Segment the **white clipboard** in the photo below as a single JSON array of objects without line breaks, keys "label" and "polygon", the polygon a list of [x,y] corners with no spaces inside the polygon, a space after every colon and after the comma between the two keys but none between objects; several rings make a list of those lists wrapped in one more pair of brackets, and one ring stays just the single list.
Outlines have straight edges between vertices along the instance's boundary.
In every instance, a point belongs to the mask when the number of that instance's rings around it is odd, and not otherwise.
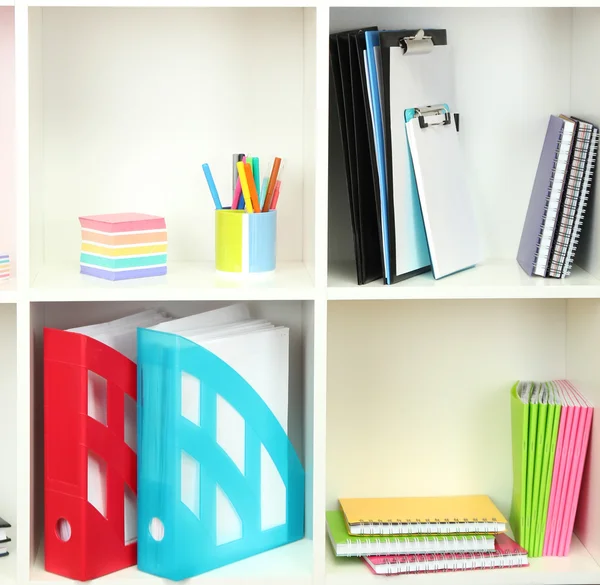
[{"label": "white clipboard", "polygon": [[467,186],[465,168],[454,117],[447,105],[415,108],[415,117],[405,123],[425,227],[434,277],[438,279],[476,265],[482,259],[474,209]]}]

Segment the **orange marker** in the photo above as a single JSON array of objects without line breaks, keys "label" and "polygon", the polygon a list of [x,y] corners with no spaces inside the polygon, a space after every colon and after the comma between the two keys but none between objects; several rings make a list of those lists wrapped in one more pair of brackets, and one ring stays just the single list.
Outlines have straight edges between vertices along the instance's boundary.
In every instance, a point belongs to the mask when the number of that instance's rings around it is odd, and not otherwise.
[{"label": "orange marker", "polygon": [[258,213],[261,211],[259,204],[257,191],[256,190],[252,168],[249,163],[245,162],[244,165],[245,170],[252,204],[253,210]]},{"label": "orange marker", "polygon": [[276,184],[277,178],[282,160],[278,156],[274,160],[273,166],[269,180],[267,188],[267,194],[263,206],[262,211],[269,211],[272,207],[272,201]]},{"label": "orange marker", "polygon": [[246,162],[240,161],[237,162],[238,174],[240,180],[241,188],[245,205],[245,209],[247,213],[254,213],[253,207],[250,194],[249,185],[245,168]]}]

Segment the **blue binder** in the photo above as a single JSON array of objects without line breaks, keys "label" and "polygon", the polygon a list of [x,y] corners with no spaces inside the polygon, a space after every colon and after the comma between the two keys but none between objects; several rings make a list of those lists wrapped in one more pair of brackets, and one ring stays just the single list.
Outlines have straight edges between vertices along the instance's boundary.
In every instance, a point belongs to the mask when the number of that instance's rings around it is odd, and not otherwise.
[{"label": "blue binder", "polygon": [[[138,566],[141,571],[172,580],[182,580],[294,541],[304,537],[305,478],[301,463],[282,426],[257,392],[230,366],[208,350],[179,335],[144,329],[138,329]],[[261,445],[267,450],[286,489],[286,520],[283,525],[261,530]],[[216,441],[216,415],[217,395],[226,400],[245,421],[245,474],[240,470]],[[200,509],[198,518],[181,500],[181,451],[198,460],[200,467]],[[241,521],[241,537],[231,542],[217,545],[216,524],[217,485],[225,494]],[[181,415],[181,382],[183,373],[198,378],[201,387],[199,426]],[[160,531],[150,529],[160,525]]]},{"label": "blue binder", "polygon": [[384,124],[382,113],[378,67],[379,31],[365,31],[368,82],[370,89],[371,104],[373,116],[375,147],[378,173],[380,196],[381,222],[382,241],[384,265],[384,281],[387,285],[393,281],[390,266],[390,253],[388,223],[387,186],[386,175],[387,177],[384,135]]}]

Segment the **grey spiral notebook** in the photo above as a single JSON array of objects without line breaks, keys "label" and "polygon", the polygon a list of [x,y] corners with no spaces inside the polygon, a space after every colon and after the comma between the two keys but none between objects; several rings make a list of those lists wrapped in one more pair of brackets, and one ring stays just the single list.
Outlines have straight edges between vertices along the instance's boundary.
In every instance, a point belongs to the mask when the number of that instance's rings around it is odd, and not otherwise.
[{"label": "grey spiral notebook", "polygon": [[536,274],[544,277],[554,233],[554,229],[564,189],[566,171],[571,153],[574,125],[563,118],[554,115],[550,118],[525,220],[516,261],[529,276]]}]

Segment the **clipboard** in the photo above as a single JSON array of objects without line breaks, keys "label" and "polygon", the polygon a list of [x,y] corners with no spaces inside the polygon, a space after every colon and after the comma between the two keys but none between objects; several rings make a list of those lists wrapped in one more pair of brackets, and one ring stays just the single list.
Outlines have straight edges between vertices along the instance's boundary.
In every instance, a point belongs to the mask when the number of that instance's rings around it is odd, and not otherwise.
[{"label": "clipboard", "polygon": [[447,104],[409,109],[405,111],[405,122],[418,192],[431,259],[434,278],[438,279],[474,266],[480,261],[480,247],[475,214],[467,185],[463,159],[456,126],[456,116],[452,114]]},{"label": "clipboard", "polygon": [[412,181],[409,149],[405,131],[404,111],[417,105],[447,102],[454,106],[454,85],[450,49],[447,45],[447,35],[445,29],[383,31],[379,33],[382,74],[381,99],[386,165],[386,195],[388,240],[390,263],[390,285],[430,270],[431,263],[424,224],[415,185]]}]

